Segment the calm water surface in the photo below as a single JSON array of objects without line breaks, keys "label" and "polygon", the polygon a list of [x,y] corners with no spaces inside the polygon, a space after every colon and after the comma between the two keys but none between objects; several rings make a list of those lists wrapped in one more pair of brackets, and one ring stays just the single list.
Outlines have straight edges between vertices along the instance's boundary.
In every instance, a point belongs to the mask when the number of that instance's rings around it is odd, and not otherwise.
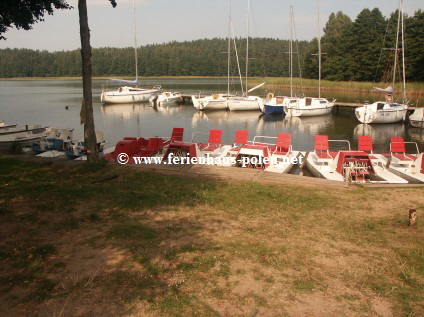
[{"label": "calm water surface", "polygon": [[[256,135],[276,136],[280,132],[291,132],[295,150],[313,150],[313,135],[318,134],[328,134],[330,139],[342,139],[350,141],[355,149],[358,135],[372,135],[376,152],[388,151],[390,137],[403,137],[409,141],[414,141],[420,143],[420,151],[424,150],[424,132],[419,129],[415,129],[401,123],[384,125],[362,125],[356,120],[353,109],[341,108],[338,112],[334,109],[333,114],[325,116],[306,118],[284,118],[280,116],[264,116],[259,112],[234,112],[220,111],[203,113],[196,110],[189,104],[154,109],[147,104],[101,105],[99,98],[103,81],[93,81],[94,114],[96,129],[104,131],[107,143],[113,145],[125,136],[169,136],[173,127],[185,127],[185,141],[190,141],[193,132],[207,132],[211,129],[223,129],[223,143],[231,144],[237,129],[249,129],[249,140]],[[36,80],[32,81],[0,81],[0,119],[9,123],[28,124],[38,124],[59,127],[72,127],[76,138],[82,137],[83,133],[79,115],[82,97],[82,86],[80,81],[67,81]],[[161,84],[164,89],[185,93],[226,91],[227,87],[226,79],[167,79],[159,78],[144,80],[147,85]],[[348,102],[372,100],[370,96],[341,94],[324,96]],[[207,141],[207,135],[198,135],[194,141]],[[343,144],[334,144],[334,148],[343,148]],[[263,90],[257,93],[264,96],[267,92]]]}]

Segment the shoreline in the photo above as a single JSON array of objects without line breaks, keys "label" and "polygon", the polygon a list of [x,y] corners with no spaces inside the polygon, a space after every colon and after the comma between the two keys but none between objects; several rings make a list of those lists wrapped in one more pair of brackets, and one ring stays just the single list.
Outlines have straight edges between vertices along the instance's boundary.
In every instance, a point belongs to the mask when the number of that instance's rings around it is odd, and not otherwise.
[{"label": "shoreline", "polygon": [[[387,86],[391,84],[368,82],[346,81],[335,81],[321,80],[321,90],[326,91],[349,92],[355,93],[364,92],[371,92],[374,86]],[[265,81],[264,89],[276,91],[279,89],[290,87],[290,78],[284,77],[252,77],[249,81],[251,86],[253,87]],[[44,81],[63,80],[65,81],[82,80],[82,77],[16,77],[12,78],[0,78],[0,81]],[[318,79],[305,79],[293,78],[293,88],[298,89],[304,88],[303,89],[308,91],[317,90],[318,84]],[[146,77],[140,77],[140,79],[226,79],[226,76],[148,76]],[[412,82],[407,84],[407,96],[412,97],[424,96],[424,82]],[[98,76],[94,76],[92,80],[109,80],[111,77]],[[118,79],[124,79],[131,76],[114,76]],[[395,89],[400,90],[400,83],[397,83]],[[232,79],[239,79],[233,76]]]}]

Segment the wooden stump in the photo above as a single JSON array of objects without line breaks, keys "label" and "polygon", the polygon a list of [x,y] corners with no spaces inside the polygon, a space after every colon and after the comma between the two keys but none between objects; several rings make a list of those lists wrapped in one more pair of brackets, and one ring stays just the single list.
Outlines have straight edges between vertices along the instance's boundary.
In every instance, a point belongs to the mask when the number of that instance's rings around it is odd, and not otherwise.
[{"label": "wooden stump", "polygon": [[409,212],[409,226],[412,227],[416,227],[417,225],[417,213],[415,209],[410,209]]}]

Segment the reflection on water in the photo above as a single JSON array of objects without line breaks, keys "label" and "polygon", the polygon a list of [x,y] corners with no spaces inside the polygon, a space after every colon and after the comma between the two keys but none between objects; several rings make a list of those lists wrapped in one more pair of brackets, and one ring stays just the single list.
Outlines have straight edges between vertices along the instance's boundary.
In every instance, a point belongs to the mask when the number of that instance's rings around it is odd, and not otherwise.
[{"label": "reflection on water", "polygon": [[231,111],[222,110],[218,111],[211,111],[207,112],[197,111],[194,112],[192,118],[192,122],[191,124],[193,129],[196,130],[204,124],[212,125],[221,127],[228,131],[234,130],[233,131],[234,134],[236,130],[242,129],[251,131],[251,135],[253,140],[253,135],[257,132],[259,125],[261,113],[258,111]]},{"label": "reflection on water", "polygon": [[123,104],[115,105],[112,104],[108,105],[102,105],[101,107],[103,115],[111,117],[115,117],[123,119],[124,121],[128,121],[132,119],[133,117],[137,117],[138,118],[141,112],[140,108],[143,108],[147,106],[146,104]]},{"label": "reflection on water", "polygon": [[[239,112],[222,111],[208,112],[199,112],[190,104],[150,107],[149,103],[135,104],[103,105],[97,101],[93,105],[96,130],[104,131],[107,143],[114,144],[125,136],[170,136],[173,127],[184,127],[184,140],[190,140],[193,132],[208,132],[212,129],[223,129],[223,143],[232,144],[236,130],[245,129],[249,130],[249,140],[253,140],[255,135],[277,136],[279,132],[288,132],[292,134],[293,148],[300,150],[313,150],[314,134],[328,134],[330,139],[343,139],[351,141],[352,147],[356,148],[358,135],[372,135],[376,152],[388,150],[390,137],[403,137],[408,141],[420,142],[420,150],[424,145],[424,130],[411,128],[403,124],[377,125],[362,125],[356,120],[353,109],[341,108],[329,115],[305,118],[262,115],[259,111]],[[0,119],[10,123],[48,125],[63,128],[75,128],[74,134],[76,138],[83,136],[80,121],[80,114],[82,95],[82,89],[80,81],[0,81]],[[202,90],[207,91],[226,91],[226,79],[144,79],[146,84],[161,84],[166,89],[188,93]],[[102,81],[94,81],[93,98],[98,101]],[[200,142],[207,142],[207,136],[204,137]],[[348,101],[344,98],[339,100]]]},{"label": "reflection on water", "polygon": [[331,114],[328,115],[312,117],[286,117],[284,121],[285,125],[289,127],[291,131],[312,135],[317,134],[324,134],[327,128],[328,130],[333,124],[334,126],[334,121]]},{"label": "reflection on water", "polygon": [[407,139],[408,137],[411,141],[419,143],[423,147],[419,147],[423,150],[422,148],[424,147],[424,129],[411,127],[407,127],[409,128],[406,131]]},{"label": "reflection on water", "polygon": [[392,124],[376,124],[372,125],[364,124],[358,124],[354,129],[354,135],[356,139],[359,136],[371,136],[373,141],[374,147],[374,152],[383,152],[387,153],[389,150],[390,138],[395,137],[403,137],[405,133],[404,123],[394,123]]}]

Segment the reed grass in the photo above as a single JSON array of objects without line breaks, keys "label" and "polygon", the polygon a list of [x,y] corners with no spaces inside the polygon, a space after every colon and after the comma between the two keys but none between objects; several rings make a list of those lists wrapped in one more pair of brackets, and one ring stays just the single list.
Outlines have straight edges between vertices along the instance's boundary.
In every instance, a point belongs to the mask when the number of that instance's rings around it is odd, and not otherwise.
[{"label": "reed grass", "polygon": [[[321,80],[321,90],[354,92],[371,91],[375,86],[384,88],[392,84],[390,83],[360,82],[354,81],[333,81]],[[283,87],[285,88],[290,87],[290,78],[284,78],[267,77],[263,78],[252,78],[249,83],[252,87],[262,82],[266,82],[265,86],[269,91]],[[298,89],[302,87],[306,90],[318,90],[318,79],[307,79],[293,78],[293,84],[294,88]],[[407,83],[407,96],[424,95],[424,83],[420,82]],[[394,87],[396,91],[402,91],[402,83],[396,83]]]},{"label": "reed grass", "polygon": [[[384,87],[392,84],[390,83],[360,82],[356,81],[335,81],[321,80],[321,87],[323,90],[342,91],[350,91],[354,92],[361,91],[370,91],[374,86]],[[258,84],[266,81],[266,89],[270,90],[276,87],[290,87],[290,78],[286,77],[254,77],[249,79],[249,86],[253,87]],[[318,88],[318,79],[307,79],[293,78],[293,85],[297,88],[303,87],[307,90],[313,90]],[[21,77],[19,78],[0,78],[0,80],[10,81],[29,80],[81,80],[81,77]],[[209,77],[199,76],[152,76],[148,77],[139,77],[142,79],[165,78],[174,79],[194,79],[217,78],[228,78],[224,76],[213,76]],[[407,85],[407,94],[424,94],[424,82],[409,82]],[[110,76],[96,76],[92,79],[99,80],[106,80],[110,79]],[[399,92],[401,89],[401,83],[396,83],[395,87]],[[128,78],[128,76],[114,76],[114,78],[123,79]],[[238,77],[231,77],[234,79],[238,79]]]}]

